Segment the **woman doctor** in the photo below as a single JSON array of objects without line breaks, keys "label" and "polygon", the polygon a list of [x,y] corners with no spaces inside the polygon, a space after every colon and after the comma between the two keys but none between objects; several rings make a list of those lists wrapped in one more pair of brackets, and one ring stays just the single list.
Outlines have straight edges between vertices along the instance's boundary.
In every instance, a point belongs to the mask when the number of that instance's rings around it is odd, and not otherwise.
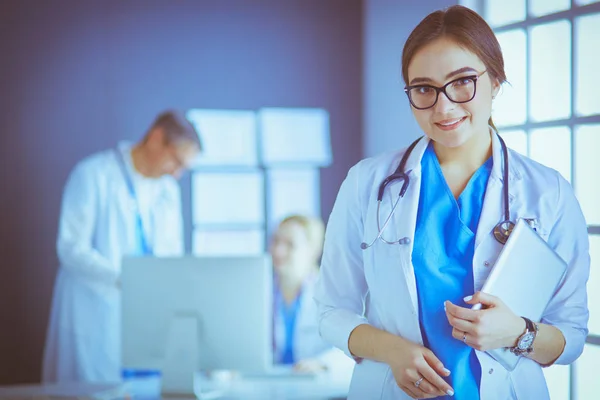
[{"label": "woman doctor", "polygon": [[[500,46],[487,23],[476,13],[458,5],[428,15],[412,32],[403,48],[402,72],[411,109],[425,136],[409,149],[361,161],[351,169],[342,185],[329,220],[320,276],[315,295],[320,311],[320,332],[327,340],[357,359],[348,399],[378,399],[442,398],[498,400],[515,399],[550,399],[541,366],[571,363],[581,354],[587,333],[588,316],[586,287],[590,264],[586,224],[572,188],[557,172],[505,148],[491,120],[492,102],[506,78]],[[503,347],[516,348],[530,324],[510,310],[500,299],[479,291],[507,237],[497,223],[509,219],[513,222],[520,218],[535,219],[539,233],[568,264],[566,276],[549,303],[537,328],[535,339],[512,372],[507,371],[484,351]],[[485,306],[481,311],[469,309],[478,302]],[[392,180],[381,184],[398,169]]]},{"label": "woman doctor", "polygon": [[293,365],[294,371],[312,373],[329,372],[331,376],[348,382],[354,362],[341,351],[325,341],[320,337],[318,329],[318,311],[313,298],[315,284],[323,245],[324,225],[320,219],[301,215],[293,215],[283,219],[273,237],[270,250],[272,257],[274,272],[274,335],[273,339],[275,363]]}]

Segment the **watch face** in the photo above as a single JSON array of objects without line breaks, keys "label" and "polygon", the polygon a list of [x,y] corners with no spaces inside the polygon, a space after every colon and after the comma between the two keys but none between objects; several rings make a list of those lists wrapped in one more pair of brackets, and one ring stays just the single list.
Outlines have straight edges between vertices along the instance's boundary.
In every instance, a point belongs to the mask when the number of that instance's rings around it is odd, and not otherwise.
[{"label": "watch face", "polygon": [[534,334],[531,332],[529,332],[520,338],[518,345],[518,349],[527,349],[532,345],[534,338]]}]

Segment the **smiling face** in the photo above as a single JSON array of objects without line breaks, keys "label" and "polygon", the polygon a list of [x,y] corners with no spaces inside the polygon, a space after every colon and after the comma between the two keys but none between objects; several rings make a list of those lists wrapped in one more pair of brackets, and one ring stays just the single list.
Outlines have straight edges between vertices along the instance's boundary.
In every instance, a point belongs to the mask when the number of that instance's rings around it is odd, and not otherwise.
[{"label": "smiling face", "polygon": [[453,80],[457,82],[446,87],[446,91],[461,90],[461,86],[470,83],[463,78],[477,76],[474,83],[476,90],[473,99],[465,103],[457,103],[450,100],[443,93],[439,93],[435,105],[429,109],[420,110],[412,106],[413,114],[424,133],[438,144],[450,148],[460,147],[489,133],[488,123],[491,113],[492,98],[496,95],[500,87],[496,79],[491,78],[483,62],[473,53],[460,46],[454,41],[446,37],[442,37],[431,42],[424,46],[415,53],[408,66],[408,86],[421,85],[428,85],[440,88]]}]

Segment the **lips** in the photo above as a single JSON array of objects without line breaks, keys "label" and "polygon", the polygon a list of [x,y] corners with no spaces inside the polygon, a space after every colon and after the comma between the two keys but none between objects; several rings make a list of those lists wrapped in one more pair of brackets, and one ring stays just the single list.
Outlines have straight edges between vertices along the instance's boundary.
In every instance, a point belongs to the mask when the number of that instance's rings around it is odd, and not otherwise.
[{"label": "lips", "polygon": [[467,117],[465,115],[465,117],[450,119],[443,120],[435,123],[436,126],[443,130],[453,130],[457,128],[465,121]]}]

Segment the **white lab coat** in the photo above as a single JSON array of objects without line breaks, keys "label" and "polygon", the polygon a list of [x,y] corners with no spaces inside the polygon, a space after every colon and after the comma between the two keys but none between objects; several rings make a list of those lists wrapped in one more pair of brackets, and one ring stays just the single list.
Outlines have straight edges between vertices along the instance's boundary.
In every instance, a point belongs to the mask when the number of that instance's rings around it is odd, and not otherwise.
[{"label": "white lab coat", "polygon": [[[43,363],[42,381],[47,382],[114,382],[120,380],[121,359],[120,304],[120,290],[118,286],[122,257],[136,251],[136,233],[135,204],[118,163],[114,148],[90,156],[78,163],[70,175],[64,191],[58,233],[57,248],[60,265],[56,279]],[[183,236],[180,193],[179,187],[174,178],[167,176],[156,179],[145,178],[134,171],[131,159],[131,144],[121,143],[119,147],[134,184],[147,237],[156,256],[179,255],[183,253]]]},{"label": "white lab coat", "polygon": [[[326,367],[331,379],[341,382],[349,383],[355,361],[340,350],[334,347],[320,336],[318,326],[318,318],[319,314],[317,306],[314,300],[314,289],[317,277],[311,277],[304,282],[299,300],[295,326],[293,348],[294,356],[297,361],[308,359],[317,359]],[[286,343],[286,334],[285,323],[280,312],[276,309],[274,313],[274,353],[277,361],[284,352]]]},{"label": "white lab coat", "polygon": [[[377,236],[377,191],[381,181],[394,171],[404,151],[386,154],[361,161],[351,169],[342,185],[328,223],[320,277],[315,295],[320,311],[320,329],[322,336],[349,355],[348,338],[353,328],[366,323],[418,343],[423,344],[419,324],[417,290],[411,258],[421,182],[420,160],[430,140],[421,140],[408,159],[405,171],[410,171],[410,184],[385,232],[388,241],[408,236],[411,240],[408,245],[388,245],[378,240],[370,249],[360,250],[361,241],[369,243]],[[566,277],[545,310],[542,321],[561,330],[566,340],[566,348],[555,363],[570,364],[581,354],[587,334],[588,313],[586,287],[590,263],[587,230],[581,210],[569,183],[556,172],[513,151],[509,151],[509,198],[511,221],[520,218],[536,218],[538,232],[569,265]],[[482,370],[480,393],[483,400],[531,399],[542,400],[550,398],[540,364],[522,357],[515,370],[510,373],[484,352],[476,351]],[[502,247],[493,237],[492,230],[503,217],[503,188],[501,146],[495,134],[492,142],[494,163],[488,184],[476,236],[473,263],[474,285],[476,291],[481,288]],[[388,365],[364,358],[355,367],[348,399],[410,399],[397,385]],[[392,203],[398,198],[401,183],[393,183],[386,188],[381,208],[382,220],[388,217]]]}]

